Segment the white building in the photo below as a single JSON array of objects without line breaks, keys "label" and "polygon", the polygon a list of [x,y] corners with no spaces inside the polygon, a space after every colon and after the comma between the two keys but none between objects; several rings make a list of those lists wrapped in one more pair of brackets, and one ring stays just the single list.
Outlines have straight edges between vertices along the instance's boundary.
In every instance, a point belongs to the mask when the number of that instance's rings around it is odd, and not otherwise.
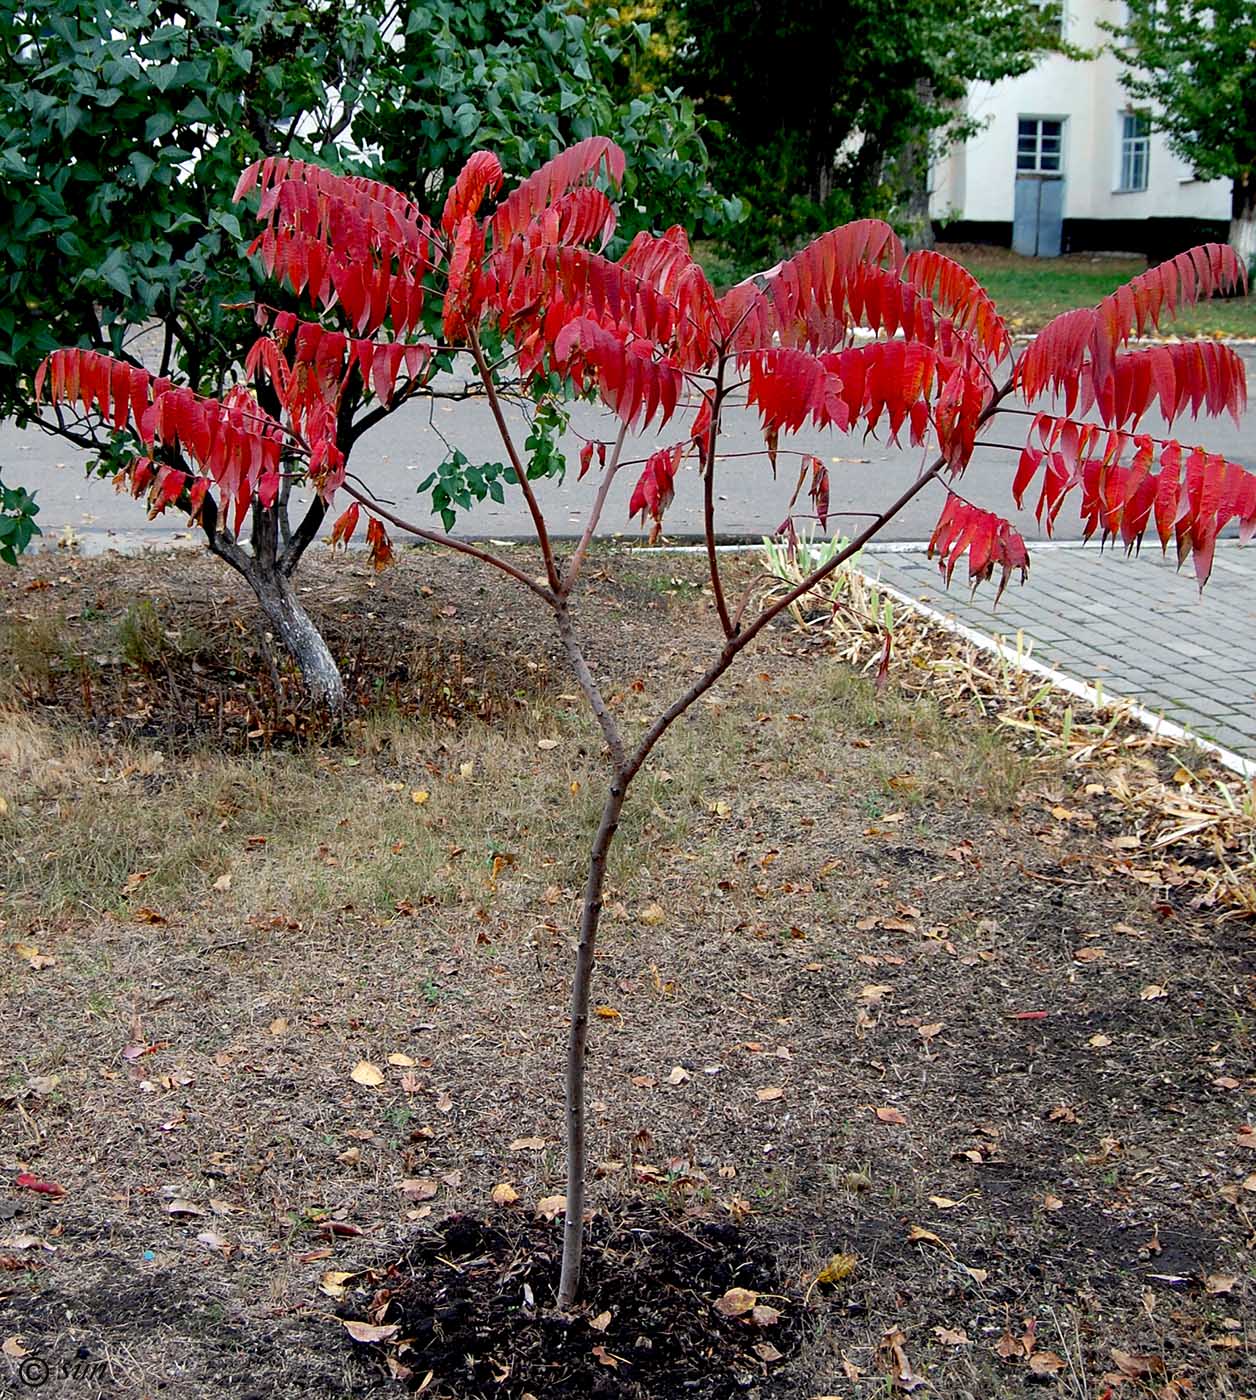
[{"label": "white building", "polygon": [[1006,244],[1031,255],[1053,256],[1062,251],[1138,251],[1160,259],[1204,239],[1227,239],[1231,194],[1229,181],[1197,181],[1189,167],[1170,151],[1162,134],[1150,131],[1147,114],[1134,108],[1120,83],[1122,66],[1110,49],[1113,39],[1099,24],[1123,19],[1121,0],[1063,0],[1062,33],[1070,44],[1099,54],[1093,59],[1075,60],[1053,53],[1027,74],[995,84],[975,84],[967,96],[967,112],[984,125],[978,135],[943,158],[933,169],[930,210],[942,240]]}]

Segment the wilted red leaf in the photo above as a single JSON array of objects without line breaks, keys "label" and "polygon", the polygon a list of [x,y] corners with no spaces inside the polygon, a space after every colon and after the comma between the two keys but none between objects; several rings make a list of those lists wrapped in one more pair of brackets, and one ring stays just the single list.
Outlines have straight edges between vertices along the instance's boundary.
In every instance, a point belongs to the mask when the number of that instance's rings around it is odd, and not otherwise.
[{"label": "wilted red leaf", "polygon": [[16,1187],[55,1197],[63,1197],[66,1193],[65,1188],[54,1182],[40,1179],[30,1172],[21,1172],[16,1177],[14,1183]]}]

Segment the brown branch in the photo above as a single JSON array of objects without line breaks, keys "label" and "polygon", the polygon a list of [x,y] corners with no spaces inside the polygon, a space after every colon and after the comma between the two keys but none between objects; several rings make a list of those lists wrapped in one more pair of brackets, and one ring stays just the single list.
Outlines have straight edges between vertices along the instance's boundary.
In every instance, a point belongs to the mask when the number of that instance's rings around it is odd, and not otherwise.
[{"label": "brown branch", "polygon": [[561,592],[561,581],[544,517],[505,419],[495,384],[474,331],[469,331],[468,342],[487,395],[490,407],[533,521],[545,564],[550,591],[556,598]]},{"label": "brown branch", "polygon": [[712,397],[711,420],[703,469],[704,499],[704,534],[709,570],[716,608],[725,637],[731,637],[736,634],[737,626],[730,615],[723,590],[716,549],[715,532],[714,477],[719,420],[724,394],[723,381],[726,358],[720,355]]},{"label": "brown branch", "polygon": [[613,479],[620,467],[623,447],[627,434],[627,424],[623,423],[621,427],[605,470],[585,528],[565,571],[562,584],[562,596],[569,596],[575,584],[606,502]]},{"label": "brown branch", "polygon": [[561,599],[555,607],[558,630],[572,670],[604,734],[616,774],[622,772],[626,763],[626,755],[621,734],[588,667],[565,600]]},{"label": "brown branch", "polygon": [[550,589],[541,585],[504,559],[461,539],[415,525],[386,509],[369,496],[346,483],[341,488],[352,498],[366,507],[374,515],[386,520],[397,528],[426,541],[472,557],[506,574],[532,591],[551,607],[557,607],[557,598]]}]

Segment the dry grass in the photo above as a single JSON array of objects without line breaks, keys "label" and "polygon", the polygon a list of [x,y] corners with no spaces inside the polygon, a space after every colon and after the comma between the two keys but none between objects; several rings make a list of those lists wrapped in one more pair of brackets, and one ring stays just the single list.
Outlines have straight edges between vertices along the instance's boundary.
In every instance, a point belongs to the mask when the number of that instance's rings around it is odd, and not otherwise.
[{"label": "dry grass", "polygon": [[[635,792],[612,874],[598,979],[591,1071],[595,1208],[612,1212],[642,1198],[678,1216],[737,1220],[775,1245],[783,1287],[802,1291],[835,1249],[859,1259],[849,1284],[812,1290],[804,1355],[760,1381],[763,1396],[885,1395],[882,1338],[901,1327],[912,1365],[945,1397],[1023,1395],[1028,1372],[993,1349],[1028,1316],[1066,1368],[1045,1393],[1093,1398],[1118,1349],[1160,1357],[1201,1396],[1239,1397],[1250,1332],[1250,1153],[1236,1133],[1252,1083],[1250,951],[1242,926],[1190,908],[1200,888],[1131,881],[1108,842],[1130,830],[1112,793],[1092,793],[1093,772],[1019,727],[979,723],[940,682],[880,692],[815,632],[777,631],[749,665],[674,730]],[[346,1344],[321,1275],[396,1261],[416,1229],[454,1209],[492,1214],[491,1187],[511,1181],[524,1209],[561,1188],[560,1064],[570,935],[601,784],[598,736],[557,683],[485,722],[381,707],[338,748],[225,749],[127,736],[68,712],[5,713],[0,729],[3,1044],[0,1157],[66,1187],[63,1199],[6,1191],[17,1214],[0,1239],[35,1237],[52,1247],[0,1245],[30,1267],[0,1274],[0,1336],[106,1359],[117,1394],[339,1396],[395,1393]],[[628,568],[629,582],[594,599],[623,649],[597,658],[630,728],[687,674],[712,625],[702,593],[667,598]],[[363,1058],[382,1069],[377,1090],[349,1077]],[[401,1181],[432,1184],[432,1201],[407,1199]],[[965,1330],[968,1344],[947,1344],[934,1328]],[[1236,1279],[1228,1293],[1205,1291],[1214,1274]]]}]

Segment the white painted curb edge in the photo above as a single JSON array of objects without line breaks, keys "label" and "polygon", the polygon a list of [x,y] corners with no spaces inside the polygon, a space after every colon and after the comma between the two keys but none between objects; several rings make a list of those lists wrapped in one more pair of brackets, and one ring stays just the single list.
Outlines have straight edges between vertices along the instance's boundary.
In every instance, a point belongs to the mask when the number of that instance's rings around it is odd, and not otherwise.
[{"label": "white painted curb edge", "polygon": [[[857,570],[869,583],[950,633],[961,637],[981,650],[994,653],[1031,674],[1039,675],[1058,688],[1084,700],[1099,710],[1111,705],[1116,697],[1010,647],[999,638],[963,624],[935,607],[913,598],[883,581],[878,574]],[[1131,700],[1124,700],[1125,713],[1152,733],[1176,741],[1188,742],[1212,754],[1227,768],[1245,778],[1256,778],[1256,763]],[[650,553],[705,553],[705,546],[656,546]],[[925,546],[910,544],[891,544],[880,548],[882,553],[921,552]],[[716,546],[722,552],[757,552],[762,546],[750,545]],[[1079,547],[1073,542],[1061,543],[1057,547]]]},{"label": "white painted curb edge", "polygon": [[[1042,677],[1058,688],[1080,698],[1100,710],[1113,704],[1115,697],[1062,671],[1038,661],[993,636],[959,622],[951,616],[887,584],[877,575],[860,570],[864,578],[876,588],[950,633],[958,636],[984,651],[995,653],[1023,670]],[[1227,768],[1246,778],[1256,777],[1256,761],[1249,760],[1133,701],[1125,700],[1126,713],[1153,733],[1175,741],[1186,741],[1212,754]]]}]

